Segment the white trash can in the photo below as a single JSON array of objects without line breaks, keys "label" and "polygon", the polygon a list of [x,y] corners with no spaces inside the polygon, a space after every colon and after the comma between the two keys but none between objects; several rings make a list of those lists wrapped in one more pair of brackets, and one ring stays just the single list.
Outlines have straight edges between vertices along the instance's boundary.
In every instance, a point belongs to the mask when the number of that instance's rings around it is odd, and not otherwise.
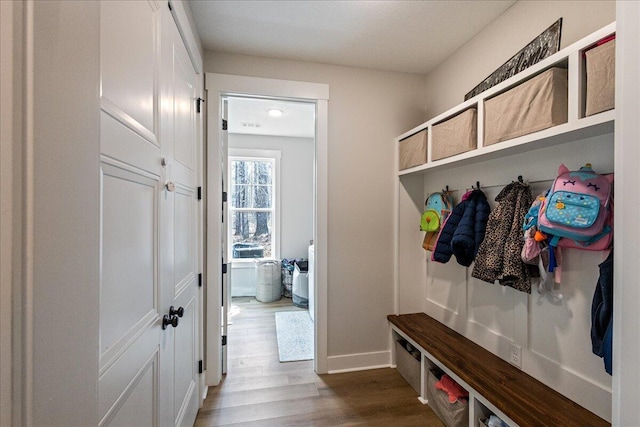
[{"label": "white trash can", "polygon": [[308,308],[309,302],[308,275],[308,271],[301,269],[298,263],[296,263],[293,275],[293,281],[292,286],[293,296],[292,301],[294,305],[304,308]]},{"label": "white trash can", "polygon": [[255,260],[256,286],[256,299],[261,302],[271,302],[278,301],[281,297],[282,293],[281,270],[280,261],[276,260]]}]

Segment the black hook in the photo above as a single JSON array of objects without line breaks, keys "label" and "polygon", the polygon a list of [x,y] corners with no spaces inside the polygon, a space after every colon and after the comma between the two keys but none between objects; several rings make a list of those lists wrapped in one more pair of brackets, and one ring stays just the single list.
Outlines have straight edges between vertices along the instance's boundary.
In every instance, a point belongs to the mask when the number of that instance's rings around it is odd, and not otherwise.
[{"label": "black hook", "polygon": [[523,183],[523,179],[522,175],[519,175],[518,177],[518,181],[521,183]]},{"label": "black hook", "polygon": [[472,189],[477,190],[481,189],[480,188],[480,182],[478,181],[476,181],[476,185],[475,188],[472,184]]},{"label": "black hook", "polygon": [[450,186],[446,185],[445,189],[442,190],[443,193],[449,193],[449,187]]}]

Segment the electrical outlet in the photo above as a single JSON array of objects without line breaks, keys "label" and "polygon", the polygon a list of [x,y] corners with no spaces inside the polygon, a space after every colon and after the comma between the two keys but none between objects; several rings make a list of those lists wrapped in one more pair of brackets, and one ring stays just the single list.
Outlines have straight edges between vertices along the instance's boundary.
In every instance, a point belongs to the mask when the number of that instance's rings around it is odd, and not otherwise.
[{"label": "electrical outlet", "polygon": [[522,355],[521,347],[513,343],[510,343],[510,349],[509,362],[513,365],[521,369],[522,367],[521,355]]}]

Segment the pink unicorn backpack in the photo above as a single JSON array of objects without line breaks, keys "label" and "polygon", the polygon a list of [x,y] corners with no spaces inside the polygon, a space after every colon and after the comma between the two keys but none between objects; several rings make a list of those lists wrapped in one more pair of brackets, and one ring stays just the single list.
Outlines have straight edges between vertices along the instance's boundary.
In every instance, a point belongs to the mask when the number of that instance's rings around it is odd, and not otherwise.
[{"label": "pink unicorn backpack", "polygon": [[563,163],[558,170],[558,175],[553,184],[539,211],[538,220],[538,229],[548,235],[550,247],[572,247],[587,250],[602,250],[609,247],[612,239],[611,207],[612,175],[604,176],[592,171],[591,164],[587,164],[578,171],[569,171]]}]

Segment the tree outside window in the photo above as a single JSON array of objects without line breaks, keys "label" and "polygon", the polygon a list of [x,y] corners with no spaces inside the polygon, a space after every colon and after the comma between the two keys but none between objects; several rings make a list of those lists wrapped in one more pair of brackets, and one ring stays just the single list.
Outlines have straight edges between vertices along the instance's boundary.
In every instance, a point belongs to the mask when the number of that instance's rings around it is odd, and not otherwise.
[{"label": "tree outside window", "polygon": [[230,229],[232,248],[232,259],[253,258],[275,258],[274,247],[275,204],[274,200],[275,176],[275,159],[257,158],[229,157],[230,187]]}]

